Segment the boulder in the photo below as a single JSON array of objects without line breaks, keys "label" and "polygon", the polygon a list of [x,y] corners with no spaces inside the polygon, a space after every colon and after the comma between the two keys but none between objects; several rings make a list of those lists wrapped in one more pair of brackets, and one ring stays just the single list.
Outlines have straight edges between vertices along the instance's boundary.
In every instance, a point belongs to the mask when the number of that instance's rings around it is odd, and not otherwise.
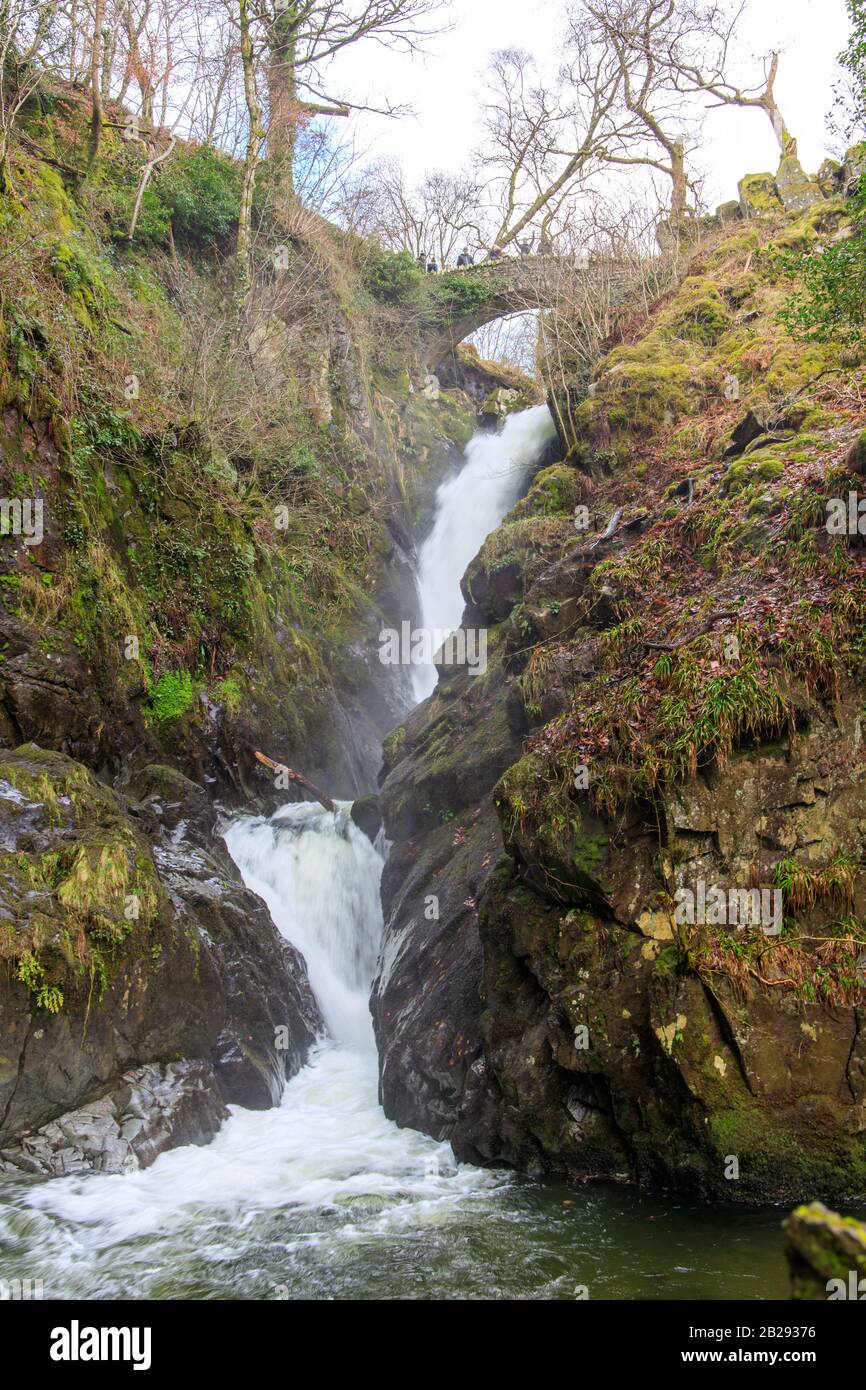
[{"label": "boulder", "polygon": [[843,187],[843,166],[839,161],[828,158],[823,161],[818,171],[817,180],[822,193],[829,198],[835,196],[841,192]]},{"label": "boulder", "polygon": [[740,193],[740,208],[744,217],[764,217],[768,214],[781,213],[781,200],[776,187],[776,179],[770,174],[747,174],[736,187]]},{"label": "boulder", "polygon": [[725,452],[725,457],[734,457],[744,452],[750,443],[768,432],[771,418],[769,411],[756,408],[751,408],[737,424],[731,433],[731,443]]},{"label": "boulder", "polygon": [[788,1240],[787,1254],[792,1282],[792,1297],[797,1300],[815,1301],[866,1300],[866,1225],[853,1218],[840,1216],[818,1201],[796,1208],[783,1224]]},{"label": "boulder", "polygon": [[738,184],[739,200],[742,215],[745,219],[781,213],[783,207],[774,176],[768,173],[746,175]]},{"label": "boulder", "polygon": [[0,1150],[0,1169],[10,1173],[20,1170],[45,1176],[56,1176],[80,1172],[125,1173],[148,1167],[166,1149],[184,1144],[207,1145],[229,1115],[212,1064],[200,1060],[143,1066],[122,1075],[118,1086],[99,1099],[61,1116],[35,1131],[23,1133],[16,1145]]},{"label": "boulder", "polygon": [[789,212],[805,211],[824,196],[818,181],[808,176],[795,156],[787,156],[782,159],[775,180],[777,193],[785,210]]},{"label": "boulder", "polygon": [[374,844],[382,825],[382,817],[378,798],[373,794],[353,801],[350,813],[351,820]]}]

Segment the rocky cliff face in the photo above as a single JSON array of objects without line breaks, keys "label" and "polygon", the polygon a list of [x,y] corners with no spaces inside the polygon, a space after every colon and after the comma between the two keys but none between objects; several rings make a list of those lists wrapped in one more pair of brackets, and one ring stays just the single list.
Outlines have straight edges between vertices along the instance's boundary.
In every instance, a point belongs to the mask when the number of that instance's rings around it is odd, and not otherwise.
[{"label": "rocky cliff face", "polygon": [[[779,257],[821,235],[837,213],[817,208],[719,233],[697,251],[684,281],[600,363],[578,414],[578,438],[568,463],[544,470],[465,576],[466,626],[488,628],[489,668],[483,677],[444,671],[437,692],[388,740],[382,798],[387,832],[395,843],[384,881],[388,933],[372,1001],[381,1053],[381,1095],[388,1115],[452,1142],[459,1157],[579,1178],[622,1177],[732,1201],[809,1197],[850,1198],[866,1193],[866,937],[862,629],[866,592],[861,538],[827,532],[827,501],[857,488],[864,462],[858,366],[783,333],[777,316],[788,290]],[[847,383],[828,391],[828,374]]]}]

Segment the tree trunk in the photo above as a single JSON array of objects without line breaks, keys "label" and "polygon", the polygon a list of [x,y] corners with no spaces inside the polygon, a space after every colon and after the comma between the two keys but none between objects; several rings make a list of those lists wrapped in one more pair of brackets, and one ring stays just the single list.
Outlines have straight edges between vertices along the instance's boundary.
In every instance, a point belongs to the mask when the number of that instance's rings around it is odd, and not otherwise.
[{"label": "tree trunk", "polygon": [[671,159],[672,198],[671,207],[671,222],[678,232],[682,227],[687,214],[687,205],[688,189],[685,162],[685,147],[682,140],[676,140],[672,144],[670,153]]},{"label": "tree trunk", "polygon": [[758,103],[767,113],[770,119],[780,147],[781,159],[798,158],[798,143],[788,130],[784,121],[775,93],[775,84],[778,73],[779,56],[776,52],[773,56],[766,88]]},{"label": "tree trunk", "polygon": [[239,0],[240,47],[243,73],[244,91],[248,117],[248,131],[245,155],[241,203],[238,226],[235,268],[235,303],[239,312],[244,308],[252,283],[251,240],[251,212],[260,148],[264,133],[261,121],[261,113],[256,93],[254,59],[247,0]]},{"label": "tree trunk", "polygon": [[301,107],[298,99],[296,69],[298,8],[294,0],[289,0],[276,11],[272,33],[273,35],[267,69],[269,107],[268,158],[277,185],[288,199],[293,192],[293,162]]},{"label": "tree trunk", "polygon": [[129,242],[133,240],[144,194],[147,188],[155,168],[169,157],[176,143],[176,136],[172,133],[167,149],[160,155],[154,155],[150,157],[142,170],[127,235]]},{"label": "tree trunk", "polygon": [[101,81],[102,32],[104,24],[105,0],[95,0],[91,51],[90,78],[92,109],[87,165],[87,173],[91,169],[98,155],[103,124],[103,111]]}]

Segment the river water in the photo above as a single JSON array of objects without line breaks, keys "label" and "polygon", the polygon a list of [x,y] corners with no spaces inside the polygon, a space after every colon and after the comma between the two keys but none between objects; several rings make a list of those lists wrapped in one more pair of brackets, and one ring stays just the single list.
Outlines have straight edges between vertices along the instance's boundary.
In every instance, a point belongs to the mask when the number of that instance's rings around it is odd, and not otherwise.
[{"label": "river water", "polygon": [[[210,1146],[173,1149],[141,1173],[0,1181],[0,1278],[42,1279],[45,1297],[149,1299],[609,1298],[646,1299],[762,1299],[788,1296],[779,1211],[743,1211],[701,1206],[617,1186],[569,1187],[456,1164],[449,1147],[386,1121],[377,1101],[377,1063],[368,1003],[382,928],[379,888],[384,853],[353,825],[345,803],[332,814],[307,803],[287,806],[271,818],[240,817],[228,827],[225,840],[247,884],[266,901],[279,931],[303,953],[328,1031],[301,1072],[288,1084],[280,1106],[262,1113],[235,1108]],[[448,629],[460,621],[459,577],[485,537],[519,496],[527,471],[553,430],[544,406],[511,418],[501,436],[481,435],[468,446],[465,468],[440,489],[434,526],[420,556],[419,585],[425,624]],[[418,696],[431,690],[436,671],[420,672]]]}]

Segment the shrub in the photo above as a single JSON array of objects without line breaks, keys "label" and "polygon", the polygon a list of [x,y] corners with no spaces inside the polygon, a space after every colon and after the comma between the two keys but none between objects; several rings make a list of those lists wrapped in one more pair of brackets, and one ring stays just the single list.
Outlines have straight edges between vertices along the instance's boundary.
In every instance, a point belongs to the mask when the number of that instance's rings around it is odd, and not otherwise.
[{"label": "shrub", "polygon": [[186,240],[205,246],[212,246],[222,241],[233,231],[239,216],[242,176],[239,167],[226,156],[207,145],[191,149],[184,149],[170,159],[158,176],[157,190],[160,201],[168,211],[174,233]]},{"label": "shrub", "polygon": [[789,331],[812,340],[857,343],[862,339],[863,326],[866,321],[866,179],[850,204],[855,223],[854,232],[849,238],[828,247],[818,255],[805,254],[787,257],[785,270],[801,279],[801,286],[789,300],[781,316]]},{"label": "shrub", "polygon": [[407,251],[392,253],[384,250],[372,241],[369,245],[368,257],[364,270],[364,283],[372,295],[380,301],[405,307],[420,305],[425,274]]},{"label": "shrub", "polygon": [[434,281],[431,287],[432,297],[444,316],[450,319],[460,319],[472,314],[485,306],[496,296],[499,286],[487,275],[460,274],[453,272]]}]

